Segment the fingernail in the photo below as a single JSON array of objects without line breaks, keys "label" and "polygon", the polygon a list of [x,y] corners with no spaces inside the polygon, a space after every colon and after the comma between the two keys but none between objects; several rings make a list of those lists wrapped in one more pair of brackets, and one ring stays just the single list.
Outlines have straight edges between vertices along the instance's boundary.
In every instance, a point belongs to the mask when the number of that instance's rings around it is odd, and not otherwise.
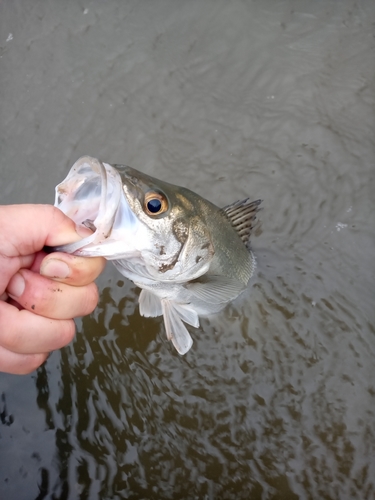
[{"label": "fingernail", "polygon": [[89,236],[93,233],[93,231],[87,227],[80,225],[77,224],[76,227],[76,233],[82,238]]},{"label": "fingernail", "polygon": [[70,269],[68,265],[64,262],[60,260],[56,259],[47,259],[42,265],[40,270],[40,274],[46,277],[51,278],[64,279],[70,276]]},{"label": "fingernail", "polygon": [[21,274],[17,273],[11,279],[8,285],[7,290],[8,294],[14,298],[19,297],[22,295],[25,289],[25,281]]}]

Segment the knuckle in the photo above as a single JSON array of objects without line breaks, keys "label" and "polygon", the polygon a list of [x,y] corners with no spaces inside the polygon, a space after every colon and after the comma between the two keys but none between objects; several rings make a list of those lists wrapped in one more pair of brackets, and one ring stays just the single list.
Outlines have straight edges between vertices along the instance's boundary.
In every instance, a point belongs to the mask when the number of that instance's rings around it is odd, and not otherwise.
[{"label": "knuckle", "polygon": [[10,351],[16,353],[20,351],[20,345],[22,341],[21,336],[13,333],[12,329],[10,328],[1,332],[1,346]]},{"label": "knuckle", "polygon": [[94,310],[97,305],[99,298],[99,294],[98,289],[95,283],[91,283],[84,288],[86,288],[85,299],[83,306],[84,313],[82,314],[90,314]]},{"label": "knuckle", "polygon": [[39,354],[35,354],[23,355],[20,361],[17,366],[17,373],[21,375],[25,375],[31,373],[41,366],[46,360],[48,356],[48,353],[41,353]]},{"label": "knuckle", "polygon": [[61,320],[60,323],[61,329],[59,337],[60,337],[60,347],[62,347],[70,343],[73,339],[76,333],[75,324],[73,320]]},{"label": "knuckle", "polygon": [[58,300],[59,284],[47,278],[42,277],[31,272],[29,272],[25,274],[26,288],[22,296],[22,300],[19,301],[24,308],[29,310],[34,313],[43,315],[48,310],[55,307],[56,301]]}]

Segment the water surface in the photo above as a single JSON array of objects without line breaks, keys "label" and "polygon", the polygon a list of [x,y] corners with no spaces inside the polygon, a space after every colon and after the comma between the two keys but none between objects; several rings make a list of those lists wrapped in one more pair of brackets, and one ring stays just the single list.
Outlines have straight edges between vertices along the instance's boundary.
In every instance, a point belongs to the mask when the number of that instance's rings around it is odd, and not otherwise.
[{"label": "water surface", "polygon": [[91,316],[77,321],[77,337],[71,345],[51,355],[46,364],[28,377],[0,374],[0,497],[10,499],[298,499],[369,499],[375,496],[375,472],[374,153],[374,35],[375,7],[374,1],[153,1],[0,1],[0,203],[52,203],[54,187],[81,155],[88,154],[108,162],[127,164],[157,177],[190,188],[221,207],[245,196],[264,199],[260,225],[252,243],[258,267],[247,291],[218,315],[202,320],[200,329],[192,329],[193,349],[181,358],[166,339],[162,318],[140,318],[137,303],[139,290],[108,265],[98,282],[101,293],[100,305]]}]

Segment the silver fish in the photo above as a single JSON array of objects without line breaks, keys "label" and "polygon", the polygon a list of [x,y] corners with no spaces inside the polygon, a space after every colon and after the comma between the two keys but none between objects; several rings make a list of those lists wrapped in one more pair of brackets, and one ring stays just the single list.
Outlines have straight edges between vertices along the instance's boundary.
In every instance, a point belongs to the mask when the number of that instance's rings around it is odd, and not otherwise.
[{"label": "silver fish", "polygon": [[180,354],[184,354],[192,347],[192,340],[184,322],[194,327],[199,327],[199,316],[215,313],[240,294],[247,286],[255,266],[255,259],[248,247],[249,238],[261,200],[250,202],[246,199],[221,209],[188,189],[158,180],[132,168],[120,165],[112,166],[85,155],[74,164],[65,180],[56,187],[55,206],[59,208],[77,224],[86,226],[94,231],[91,235],[75,243],[64,245],[54,249],[81,256],[101,256],[113,261],[118,270],[142,289],[139,298],[140,314],[146,317],[154,317],[163,315],[167,337]]}]

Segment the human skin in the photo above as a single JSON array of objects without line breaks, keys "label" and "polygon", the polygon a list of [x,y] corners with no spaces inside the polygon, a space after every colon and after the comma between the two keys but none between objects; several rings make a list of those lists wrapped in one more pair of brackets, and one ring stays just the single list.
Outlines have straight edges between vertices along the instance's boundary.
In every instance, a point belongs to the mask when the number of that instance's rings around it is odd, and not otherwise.
[{"label": "human skin", "polygon": [[98,291],[94,281],[104,268],[106,261],[102,258],[88,258],[78,257],[59,252],[47,254],[42,250],[46,246],[55,246],[77,241],[91,232],[80,229],[80,234],[77,233],[75,224],[57,208],[49,205],[10,205],[0,207],[0,371],[16,374],[25,374],[33,371],[45,361],[51,351],[61,348],[70,342],[76,333],[73,318],[91,313],[98,303]]}]

